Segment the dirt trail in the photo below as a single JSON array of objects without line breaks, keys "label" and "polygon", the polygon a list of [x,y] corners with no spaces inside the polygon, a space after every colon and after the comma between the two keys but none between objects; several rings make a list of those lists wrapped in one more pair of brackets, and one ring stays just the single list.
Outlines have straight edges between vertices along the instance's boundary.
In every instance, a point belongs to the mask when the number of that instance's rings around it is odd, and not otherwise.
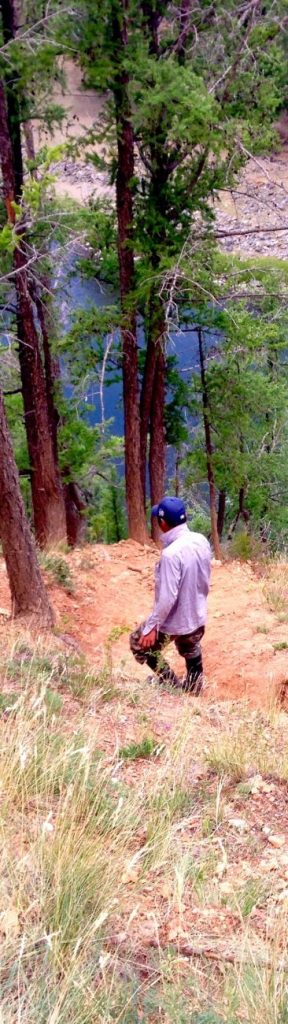
[{"label": "dirt trail", "polygon": [[[57,631],[88,656],[89,661],[100,667],[106,662],[108,646],[114,670],[122,669],[125,675],[145,680],[148,668],[137,665],[129,651],[128,634],[137,623],[146,617],[152,606],[154,590],[154,566],[158,556],[157,550],[149,546],[143,548],[135,542],[124,541],[108,547],[104,545],[87,546],[66,556],[74,581],[74,593],[70,594],[47,578],[57,619]],[[208,621],[204,642],[205,671],[208,683],[207,699],[237,699],[246,697],[258,706],[270,701],[277,687],[288,680],[288,668],[287,649],[276,649],[287,640],[287,616],[271,613],[264,593],[268,579],[261,578],[251,565],[230,562],[213,566]],[[9,608],[9,595],[4,563],[0,564],[0,606]],[[184,663],[171,644],[168,655],[174,667],[183,675]],[[279,589],[285,583],[288,598],[288,567],[279,568]]]}]

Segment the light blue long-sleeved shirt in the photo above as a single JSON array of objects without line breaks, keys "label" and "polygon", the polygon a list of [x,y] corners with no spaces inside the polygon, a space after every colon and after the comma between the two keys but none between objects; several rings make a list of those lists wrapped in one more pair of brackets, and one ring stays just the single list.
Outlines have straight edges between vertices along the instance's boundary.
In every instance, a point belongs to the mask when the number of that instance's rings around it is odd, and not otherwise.
[{"label": "light blue long-sleeved shirt", "polygon": [[155,573],[155,602],[152,614],[148,618],[143,629],[143,634],[146,635],[155,627],[162,632],[172,636],[179,636],[187,634],[205,625],[207,612],[207,597],[208,593],[211,567],[211,551],[209,543],[203,535],[190,531],[186,523],[176,527],[161,535],[161,540],[164,548],[160,561],[156,566]]}]

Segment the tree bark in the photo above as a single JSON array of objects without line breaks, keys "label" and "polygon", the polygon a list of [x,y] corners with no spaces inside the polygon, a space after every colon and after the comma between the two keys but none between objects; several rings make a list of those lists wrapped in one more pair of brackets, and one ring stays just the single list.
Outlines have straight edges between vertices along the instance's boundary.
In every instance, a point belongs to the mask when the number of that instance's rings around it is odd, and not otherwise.
[{"label": "tree bark", "polygon": [[[11,141],[15,198],[18,203],[21,199],[23,182],[23,165],[21,139],[21,122],[20,107],[17,86],[19,77],[14,69],[13,72],[13,77],[11,82],[11,67],[9,75],[9,63],[5,82],[6,86],[5,91],[6,95],[9,136]],[[16,6],[14,0],[1,0],[0,4],[3,30],[3,40],[5,45],[15,38],[18,25],[18,19]]]},{"label": "tree bark", "polygon": [[[165,381],[166,369],[165,348],[166,326],[162,303],[153,284],[150,293],[146,354],[141,393],[140,406],[141,475],[144,498],[146,497],[146,469],[148,433],[150,429],[149,466],[150,492],[152,505],[162,497],[165,489],[165,455],[166,451],[164,415],[165,407]],[[156,272],[159,262],[158,246],[152,256],[153,271]],[[159,498],[152,496],[159,493]]]},{"label": "tree bark", "polygon": [[223,488],[219,493],[218,500],[218,507],[217,522],[218,536],[221,541],[222,537],[224,527],[226,507],[226,492]]},{"label": "tree bark", "polygon": [[246,509],[244,504],[245,496],[245,489],[243,485],[239,490],[238,501],[238,509],[235,517],[230,526],[228,534],[228,541],[232,538],[234,532],[235,532],[239,519],[242,518],[246,526],[248,527],[250,516],[250,512]]},{"label": "tree bark", "polygon": [[146,478],[147,456],[148,436],[150,424],[150,419],[154,388],[155,371],[157,359],[157,349],[151,332],[148,326],[146,352],[140,402],[140,437],[141,459],[141,477],[144,500],[146,503]]},{"label": "tree bark", "polygon": [[176,449],[175,466],[175,497],[179,497],[180,493],[181,481],[180,475],[181,457],[182,457],[181,448]]},{"label": "tree bark", "polygon": [[78,486],[75,482],[70,481],[64,485],[64,492],[66,516],[67,539],[69,547],[75,547],[85,541],[86,527],[85,510],[86,512],[86,503]]},{"label": "tree bark", "polygon": [[211,433],[211,428],[209,414],[209,406],[207,385],[206,381],[205,360],[203,340],[202,329],[198,327],[198,338],[201,380],[202,394],[203,416],[205,440],[208,486],[209,486],[210,507],[211,533],[212,542],[216,559],[221,560],[222,555],[218,532],[217,523],[216,490],[213,467],[213,447]]},{"label": "tree bark", "polygon": [[23,615],[39,616],[44,624],[48,626],[53,625],[53,615],[37,561],[35,545],[25,513],[24,503],[22,498],[17,470],[6,420],[2,393],[0,391],[0,490],[1,494],[0,513],[0,534],[4,557],[6,562],[12,601],[12,614],[16,616]]},{"label": "tree bark", "polygon": [[[55,462],[58,467],[58,428],[62,421],[57,408],[55,392],[57,383],[61,377],[60,363],[58,357],[52,354],[49,334],[50,320],[49,311],[35,285],[34,297],[41,333],[44,362],[46,395],[49,427]],[[70,467],[66,466],[62,474],[62,482],[65,507],[67,539],[70,548],[84,543],[86,528],[85,512],[86,508],[86,502],[77,483],[70,479],[71,475]],[[45,278],[45,286],[49,283]]]},{"label": "tree bark", "polygon": [[129,537],[144,543],[147,539],[147,532],[144,501],[141,479],[140,435],[138,361],[137,344],[136,311],[132,296],[134,283],[133,220],[133,201],[132,182],[134,174],[134,139],[128,90],[129,76],[124,64],[128,40],[126,19],[128,0],[122,0],[120,15],[117,3],[115,6],[112,29],[115,52],[118,62],[118,71],[113,84],[116,122],[118,161],[116,183],[116,197],[118,228],[118,241],[120,292],[123,323],[122,328],[124,428],[125,434],[125,479]]},{"label": "tree bark", "polygon": [[[165,397],[165,372],[166,368],[165,351],[165,332],[166,328],[161,301],[153,290],[151,305],[151,316],[146,361],[148,365],[146,370],[149,370],[149,357],[150,355],[151,366],[154,371],[152,381],[150,375],[150,407],[149,412],[150,426],[149,473],[151,504],[153,505],[159,502],[163,496],[165,489],[165,456],[166,452],[164,419]],[[155,540],[158,534],[156,521],[152,520],[152,535]],[[144,375],[143,385],[145,398],[145,384],[147,380]],[[146,444],[143,430],[143,446]]]},{"label": "tree bark", "polygon": [[158,31],[161,19],[161,14],[159,8],[159,4],[151,2],[151,0],[142,0],[142,9],[144,21],[144,29],[148,37],[149,49],[149,53],[154,56],[159,56],[159,40]]},{"label": "tree bark", "polygon": [[[150,484],[151,504],[153,505],[159,502],[163,496],[165,489],[165,457],[166,449],[165,440],[164,419],[163,412],[165,404],[165,354],[160,342],[154,378],[154,385],[151,409],[150,426],[149,472]],[[158,534],[155,520],[152,520],[152,535],[155,540]]]},{"label": "tree bark", "polygon": [[[60,479],[55,463],[48,419],[44,375],[34,317],[33,305],[29,288],[27,265],[28,260],[24,237],[15,247],[13,257],[15,273],[15,287],[17,299],[17,313],[19,337],[19,357],[28,448],[31,467],[32,496],[35,528],[37,540],[42,546],[64,540],[66,531],[64,502]],[[3,183],[3,190],[8,222],[15,227],[15,189],[12,150],[8,122],[4,84],[0,80],[0,155]]]},{"label": "tree bark", "polygon": [[60,418],[55,402],[55,391],[56,381],[60,379],[60,367],[58,359],[53,358],[50,344],[49,331],[47,325],[47,319],[48,313],[47,308],[44,304],[40,293],[36,285],[33,288],[33,297],[37,311],[37,315],[41,333],[43,356],[45,375],[45,386],[49,427],[52,443],[55,462],[58,463],[58,429]]}]

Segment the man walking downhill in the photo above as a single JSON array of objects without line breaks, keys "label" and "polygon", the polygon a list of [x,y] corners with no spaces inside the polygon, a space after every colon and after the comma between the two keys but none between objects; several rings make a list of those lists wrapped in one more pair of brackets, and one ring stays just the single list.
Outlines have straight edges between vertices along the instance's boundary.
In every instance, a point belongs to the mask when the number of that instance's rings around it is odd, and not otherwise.
[{"label": "man walking downhill", "polygon": [[[203,687],[203,668],[200,642],[204,634],[206,618],[211,564],[211,551],[209,543],[203,535],[190,531],[187,525],[185,506],[180,498],[173,497],[164,497],[160,503],[152,508],[152,516],[156,516],[160,528],[163,551],[155,572],[155,601],[152,613],[145,623],[141,624],[130,636],[130,648],[139,664],[146,663],[158,677],[159,682],[171,685],[198,695]],[[163,646],[173,638],[179,653],[186,661],[187,676],[182,683],[162,656]]]}]

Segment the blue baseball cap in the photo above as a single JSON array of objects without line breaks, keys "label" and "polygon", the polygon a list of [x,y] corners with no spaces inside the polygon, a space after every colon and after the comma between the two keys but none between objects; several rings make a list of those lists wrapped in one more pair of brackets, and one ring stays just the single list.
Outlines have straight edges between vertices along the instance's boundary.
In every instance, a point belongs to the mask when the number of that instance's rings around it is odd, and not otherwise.
[{"label": "blue baseball cap", "polygon": [[179,498],[166,496],[158,504],[153,506],[151,512],[151,516],[154,517],[165,520],[165,522],[171,526],[171,528],[186,522],[186,512],[184,502]]}]

